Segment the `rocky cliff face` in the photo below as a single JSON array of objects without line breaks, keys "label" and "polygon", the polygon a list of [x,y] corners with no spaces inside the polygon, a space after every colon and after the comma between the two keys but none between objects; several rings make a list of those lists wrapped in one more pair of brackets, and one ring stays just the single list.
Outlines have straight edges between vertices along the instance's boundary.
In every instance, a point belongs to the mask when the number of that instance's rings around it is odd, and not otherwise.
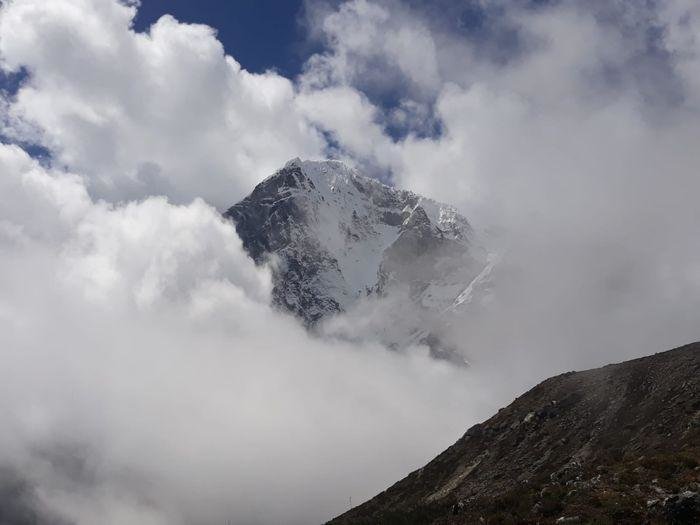
[{"label": "rocky cliff face", "polygon": [[401,290],[411,307],[403,306],[403,314],[413,318],[412,327],[393,332],[384,342],[395,347],[436,338],[427,320],[458,307],[470,285],[492,263],[468,221],[450,206],[437,203],[408,191],[393,188],[360,174],[337,161],[314,162],[295,159],[257,186],[250,195],[227,211],[224,215],[233,221],[247,251],[257,263],[272,262],[274,280],[273,301],[277,306],[294,314],[310,327],[338,313],[350,310],[362,300],[369,297],[385,297]]},{"label": "rocky cliff face", "polygon": [[337,524],[608,523],[700,523],[700,343],[651,356],[584,372],[570,372],[544,381],[487,421],[470,428],[460,440],[428,464],[369,501],[330,522]]}]

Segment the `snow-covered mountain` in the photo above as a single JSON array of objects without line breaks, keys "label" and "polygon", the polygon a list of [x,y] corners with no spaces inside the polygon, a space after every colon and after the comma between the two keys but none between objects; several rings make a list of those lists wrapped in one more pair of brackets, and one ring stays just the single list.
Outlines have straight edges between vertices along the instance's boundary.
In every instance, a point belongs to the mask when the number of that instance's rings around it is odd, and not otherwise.
[{"label": "snow-covered mountain", "polygon": [[[488,279],[493,263],[468,221],[451,206],[438,203],[409,191],[394,188],[362,175],[338,161],[304,161],[295,158],[257,186],[250,195],[230,208],[224,215],[233,221],[247,251],[257,263],[272,262],[274,283],[273,303],[295,314],[309,327],[315,327],[343,311],[354,317],[357,324],[375,331],[382,342],[399,347],[415,342],[427,342],[436,353],[445,352],[436,342],[435,327],[441,318],[463,307],[488,288]],[[381,304],[392,304],[378,320]],[[343,332],[341,324],[333,330]]]}]

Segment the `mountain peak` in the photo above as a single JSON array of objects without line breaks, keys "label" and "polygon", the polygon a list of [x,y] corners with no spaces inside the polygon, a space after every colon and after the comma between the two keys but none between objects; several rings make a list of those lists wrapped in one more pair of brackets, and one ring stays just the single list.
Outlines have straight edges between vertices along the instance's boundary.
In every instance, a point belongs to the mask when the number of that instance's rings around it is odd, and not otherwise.
[{"label": "mountain peak", "polygon": [[354,185],[360,192],[369,188],[381,188],[391,191],[399,191],[375,179],[363,175],[356,169],[339,160],[303,160],[297,157],[288,161],[282,169],[273,174],[270,178],[277,177],[289,171],[295,172],[311,181],[314,187],[320,191],[337,191],[345,186]]},{"label": "mountain peak", "polygon": [[[386,295],[396,288],[406,288],[421,317],[428,310],[449,307],[485,265],[485,253],[479,247],[469,222],[452,207],[381,183],[336,160],[312,161],[293,158],[282,168],[256,186],[251,194],[226,212],[225,216],[233,221],[247,251],[259,264],[273,259],[273,303],[297,316],[308,326],[350,309],[365,297]],[[430,306],[424,301],[426,290],[430,296]]]}]

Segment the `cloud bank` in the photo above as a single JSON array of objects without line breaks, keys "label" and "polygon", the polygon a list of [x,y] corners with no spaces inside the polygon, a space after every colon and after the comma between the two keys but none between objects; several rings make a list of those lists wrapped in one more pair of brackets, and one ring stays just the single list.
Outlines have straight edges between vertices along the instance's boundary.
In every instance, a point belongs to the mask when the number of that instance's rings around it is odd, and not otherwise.
[{"label": "cloud bank", "polygon": [[[698,87],[700,56],[696,31],[700,23],[700,11],[695,3],[681,0],[640,6],[622,2],[445,2],[429,3],[356,0],[331,10],[326,3],[310,2],[310,17],[327,49],[307,62],[307,73],[320,90],[359,90],[376,113],[362,123],[347,121],[338,126],[327,116],[318,117],[357,156],[390,172],[397,184],[458,206],[477,226],[491,231],[495,249],[506,253],[495,274],[495,304],[456,329],[453,338],[468,350],[471,361],[488,362],[514,372],[526,369],[535,376],[551,365],[551,371],[598,365],[607,361],[641,355],[697,339],[700,253],[697,231],[700,215],[694,199],[700,189],[700,156],[694,144],[700,133]],[[378,127],[383,137],[362,143],[343,139],[350,134],[375,134]],[[417,62],[427,76],[422,82],[410,65]],[[411,34],[400,47],[393,44],[400,35]],[[440,132],[430,131],[437,120]]]},{"label": "cloud bank", "polygon": [[[557,372],[650,353],[698,338],[700,303],[700,213],[697,208],[700,62],[700,9],[690,0],[637,5],[624,2],[401,2],[389,1],[307,2],[308,35],[323,44],[297,79],[247,72],[223,49],[211,27],[186,24],[166,15],[143,34],[130,28],[139,3],[110,0],[7,0],[0,6],[0,65],[5,72],[28,72],[18,92],[2,97],[0,161],[0,409],[2,415],[0,496],[4,512],[46,523],[318,523],[373,494],[449,445],[464,429],[540,379]],[[309,337],[295,322],[269,309],[270,275],[247,258],[234,231],[218,214],[291,157],[321,157],[329,154],[351,160],[371,173],[423,194],[457,205],[478,228],[487,229],[504,262],[495,269],[495,301],[449,334],[467,350],[474,367],[466,372],[430,359],[422,348],[400,356],[369,342],[350,344]],[[13,143],[42,145],[52,155],[42,165]]]},{"label": "cloud bank", "polygon": [[349,496],[359,501],[410,467],[415,467],[463,431],[464,420],[478,416],[466,373],[433,360],[421,349],[406,357],[376,346],[352,346],[313,339],[294,321],[269,309],[270,274],[248,259],[231,225],[201,200],[177,207],[160,196],[117,206],[91,200],[80,180],[64,173],[46,171],[15,146],[1,146],[2,191],[21,206],[3,215],[0,316],[2,444],[0,462],[13,468],[36,502],[32,509],[49,509],[68,523],[226,523],[316,523],[346,508]]},{"label": "cloud bank", "polygon": [[[48,146],[56,161],[88,177],[91,193],[112,200],[127,200],[146,195],[166,195],[177,202],[187,202],[196,194],[221,207],[247,194],[251,186],[292,157],[320,155],[324,143],[318,132],[299,116],[292,82],[274,73],[250,74],[225,52],[211,27],[181,23],[169,16],[164,16],[145,33],[136,33],[130,28],[137,8],[111,0],[60,1],[56,2],[7,2],[0,16],[0,50],[4,69],[26,68],[31,75],[9,107],[10,131]],[[19,121],[25,126],[12,125]]]}]

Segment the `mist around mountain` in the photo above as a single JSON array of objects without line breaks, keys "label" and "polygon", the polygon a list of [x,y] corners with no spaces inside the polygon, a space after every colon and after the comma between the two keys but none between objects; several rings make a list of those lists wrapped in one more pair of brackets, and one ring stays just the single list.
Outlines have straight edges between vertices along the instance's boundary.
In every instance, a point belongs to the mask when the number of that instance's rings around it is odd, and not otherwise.
[{"label": "mist around mountain", "polygon": [[[485,422],[471,427],[463,437],[436,459],[372,499],[329,523],[337,524],[612,523],[695,523],[700,517],[700,344],[696,344],[648,357],[583,372],[570,372],[544,381]],[[489,302],[498,301],[499,278],[511,276],[500,272],[499,263],[508,268],[508,259],[488,250],[484,241],[491,240],[454,208],[378,182],[337,161],[314,162],[295,159],[256,186],[252,193],[225,213],[233,222],[246,250],[258,265],[270,265],[273,280],[272,303],[278,310],[287,311],[318,336],[360,341],[375,340],[398,352],[418,344],[429,346],[432,356],[466,364],[467,349],[446,345],[444,337],[455,325],[474,324],[488,312]]]},{"label": "mist around mountain", "polygon": [[476,230],[454,207],[425,198],[410,191],[394,188],[368,177],[338,161],[304,161],[294,159],[256,186],[250,195],[227,210],[224,216],[232,220],[247,252],[259,264],[270,264],[273,277],[272,301],[275,306],[296,316],[304,325],[325,336],[353,339],[372,339],[397,350],[420,344],[427,345],[434,356],[465,364],[466,351],[441,341],[441,333],[469,307],[488,301],[491,274],[497,255],[488,251],[485,233]]}]

